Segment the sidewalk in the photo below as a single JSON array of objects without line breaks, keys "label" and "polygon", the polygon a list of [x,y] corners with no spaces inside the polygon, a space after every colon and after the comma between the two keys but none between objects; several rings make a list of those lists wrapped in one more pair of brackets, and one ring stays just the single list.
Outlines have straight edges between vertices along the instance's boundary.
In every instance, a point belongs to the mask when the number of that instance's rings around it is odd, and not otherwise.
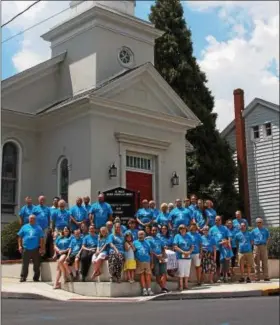
[{"label": "sidewalk", "polygon": [[129,302],[131,303],[142,302],[150,300],[170,300],[193,299],[225,298],[236,297],[250,297],[263,296],[280,293],[279,283],[279,279],[274,279],[267,283],[263,282],[260,282],[248,284],[242,284],[234,283],[226,284],[204,285],[200,287],[194,287],[189,290],[181,292],[171,292],[167,294],[161,294],[150,297],[137,297],[119,298],[87,297],[61,290],[54,290],[50,284],[41,282],[36,283],[32,282],[19,283],[19,280],[14,278],[2,278],[2,298],[35,299],[50,299],[64,301],[81,301],[104,302]]}]

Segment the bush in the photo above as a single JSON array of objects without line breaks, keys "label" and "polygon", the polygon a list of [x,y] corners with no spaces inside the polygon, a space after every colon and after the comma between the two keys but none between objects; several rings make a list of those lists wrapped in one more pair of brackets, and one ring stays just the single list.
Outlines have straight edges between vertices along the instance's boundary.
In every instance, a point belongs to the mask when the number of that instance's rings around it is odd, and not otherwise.
[{"label": "bush", "polygon": [[14,221],[4,226],[1,233],[1,254],[9,259],[20,259],[21,257],[20,253],[18,252],[17,235],[18,232],[20,228],[20,225],[18,221]]},{"label": "bush", "polygon": [[270,236],[270,241],[268,247],[268,252],[269,258],[273,258],[280,259],[280,227],[271,227],[269,228]]}]

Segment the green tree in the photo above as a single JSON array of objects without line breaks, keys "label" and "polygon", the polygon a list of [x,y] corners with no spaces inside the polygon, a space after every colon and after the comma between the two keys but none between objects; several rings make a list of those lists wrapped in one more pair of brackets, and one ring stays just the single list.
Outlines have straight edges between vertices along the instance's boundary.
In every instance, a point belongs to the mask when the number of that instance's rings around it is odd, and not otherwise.
[{"label": "green tree", "polygon": [[201,121],[202,125],[194,129],[187,132],[186,139],[193,145],[195,150],[191,153],[187,155],[188,193],[194,193],[203,198],[208,198],[213,199],[216,204],[218,212],[226,217],[231,216],[235,209],[239,207],[238,196],[233,185],[236,177],[236,167],[232,157],[233,153],[227,142],[221,137],[216,127],[216,121],[217,115],[213,112],[214,104],[214,98],[207,86],[207,79],[205,73],[201,71],[196,59],[193,55],[193,46],[191,36],[191,32],[186,23],[182,3],[178,0],[156,0],[154,5],[151,8],[150,21],[154,24],[156,28],[166,32],[155,43],[155,67],[163,77]]}]

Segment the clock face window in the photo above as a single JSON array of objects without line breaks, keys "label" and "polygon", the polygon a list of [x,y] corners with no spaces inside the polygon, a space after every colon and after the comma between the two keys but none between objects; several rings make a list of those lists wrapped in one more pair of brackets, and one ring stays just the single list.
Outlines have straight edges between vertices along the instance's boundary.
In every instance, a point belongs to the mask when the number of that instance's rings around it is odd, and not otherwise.
[{"label": "clock face window", "polygon": [[129,48],[125,47],[124,47],[120,49],[119,53],[118,58],[121,64],[122,65],[126,67],[131,67],[133,64],[133,53]]}]

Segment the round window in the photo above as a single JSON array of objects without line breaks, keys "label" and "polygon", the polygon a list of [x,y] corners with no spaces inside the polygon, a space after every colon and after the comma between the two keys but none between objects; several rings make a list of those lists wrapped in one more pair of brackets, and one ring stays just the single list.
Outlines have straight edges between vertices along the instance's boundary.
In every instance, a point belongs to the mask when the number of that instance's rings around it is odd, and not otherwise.
[{"label": "round window", "polygon": [[118,57],[119,60],[122,65],[126,67],[131,66],[133,63],[133,53],[130,49],[126,47],[122,47],[119,52]]}]

